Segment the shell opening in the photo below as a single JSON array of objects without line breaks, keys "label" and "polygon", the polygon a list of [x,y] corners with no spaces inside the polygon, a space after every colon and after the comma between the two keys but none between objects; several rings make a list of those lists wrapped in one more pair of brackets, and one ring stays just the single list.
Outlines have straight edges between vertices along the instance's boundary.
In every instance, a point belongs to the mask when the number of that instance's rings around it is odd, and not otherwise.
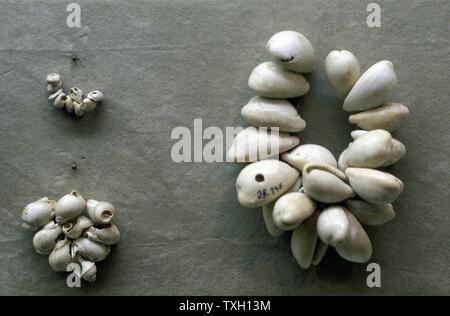
[{"label": "shell opening", "polygon": [[101,214],[101,218],[105,220],[107,220],[113,217],[113,212],[110,210],[104,210]]},{"label": "shell opening", "polygon": [[70,232],[71,231],[75,228],[77,222],[76,218],[75,220],[73,220],[64,224],[63,223],[63,228],[66,232]]}]

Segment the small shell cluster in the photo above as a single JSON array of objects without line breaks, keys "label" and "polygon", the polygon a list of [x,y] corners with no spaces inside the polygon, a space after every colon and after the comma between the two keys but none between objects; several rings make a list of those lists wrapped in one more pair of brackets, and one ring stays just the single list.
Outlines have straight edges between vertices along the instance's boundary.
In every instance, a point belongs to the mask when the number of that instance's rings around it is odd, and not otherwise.
[{"label": "small shell cluster", "polygon": [[65,108],[68,113],[75,113],[79,117],[83,116],[85,112],[93,111],[99,103],[103,101],[104,95],[101,91],[97,90],[91,91],[86,96],[80,88],[74,87],[70,88],[68,94],[64,93],[62,87],[62,80],[60,75],[56,73],[51,73],[46,77],[47,85],[47,91],[50,93],[49,100],[53,101],[54,106],[58,108]]},{"label": "small shell cluster", "polygon": [[[73,271],[81,278],[89,282],[95,282],[97,269],[96,263],[104,260],[109,254],[112,246],[120,241],[120,233],[115,223],[116,209],[111,203],[92,200],[87,201],[75,190],[55,201],[45,197],[29,204],[24,209],[22,215],[23,227],[36,233],[33,239],[33,246],[38,254],[48,256],[49,265],[57,272],[67,271],[69,265],[76,262],[80,267],[80,271]],[[85,209],[88,214],[84,215]]]},{"label": "small shell cluster", "polygon": [[[360,263],[366,262],[372,257],[372,245],[362,225],[380,225],[394,218],[395,214],[392,204],[403,190],[403,183],[393,175],[376,169],[394,164],[404,156],[406,151],[404,145],[389,133],[399,127],[401,122],[409,113],[407,108],[401,104],[388,102],[389,95],[396,81],[392,63],[384,61],[373,66],[361,76],[359,64],[353,54],[347,51],[330,53],[325,62],[326,73],[332,88],[340,97],[346,97],[343,108],[348,111],[363,111],[350,116],[349,121],[362,129],[352,132],[353,141],[337,160],[327,148],[313,144],[299,145],[300,139],[287,133],[302,131],[306,125],[292,105],[284,99],[303,95],[309,91],[308,83],[300,72],[311,72],[314,68],[314,50],[310,42],[301,34],[291,31],[276,33],[269,41],[266,49],[276,62],[267,62],[257,66],[250,76],[249,86],[259,94],[242,109],[242,116],[252,125],[266,129],[249,127],[237,134],[227,156],[229,161],[251,163],[242,169],[236,181],[237,196],[241,205],[251,208],[261,207],[268,232],[275,238],[286,231],[291,231],[291,250],[299,265],[305,269],[320,263],[329,246],[334,247],[339,255],[348,261]],[[271,148],[263,154],[252,155],[252,150],[258,147]],[[281,133],[270,133],[276,127]]]}]

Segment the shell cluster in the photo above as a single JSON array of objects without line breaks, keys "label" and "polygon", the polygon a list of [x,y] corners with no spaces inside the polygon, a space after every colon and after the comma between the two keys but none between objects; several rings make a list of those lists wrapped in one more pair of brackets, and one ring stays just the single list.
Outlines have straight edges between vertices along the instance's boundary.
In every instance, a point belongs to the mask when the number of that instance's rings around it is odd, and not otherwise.
[{"label": "shell cluster", "polygon": [[[238,199],[241,205],[251,208],[261,207],[268,232],[275,238],[286,231],[291,231],[291,250],[299,265],[305,269],[320,263],[329,246],[334,247],[338,254],[348,261],[360,263],[366,262],[372,257],[372,244],[362,225],[380,225],[394,218],[395,214],[392,204],[403,191],[403,183],[396,177],[384,171],[376,170],[396,163],[406,154],[405,146],[391,135],[409,113],[408,108],[398,103],[389,102],[389,96],[396,82],[396,77],[392,63],[387,61],[378,62],[361,75],[359,63],[352,53],[345,51],[332,51],[325,60],[326,73],[331,86],[338,96],[345,98],[344,111],[361,111],[349,117],[349,122],[360,128],[352,132],[353,141],[341,154],[338,161],[328,149],[314,144],[299,145],[299,138],[288,133],[303,131],[306,125],[293,106],[285,99],[304,95],[310,88],[302,73],[314,70],[314,50],[310,42],[301,34],[291,31],[284,31],[274,35],[267,44],[267,50],[274,60],[257,66],[250,75],[249,85],[259,96],[254,97],[242,110],[242,116],[251,124],[259,128],[249,127],[237,134],[227,154],[229,161],[250,163],[242,169],[235,183]],[[257,147],[271,148],[253,156],[252,151]],[[276,127],[282,133],[271,133]]]},{"label": "shell cluster", "polygon": [[70,88],[68,93],[63,92],[62,85],[63,85],[62,80],[60,75],[56,73],[51,73],[46,77],[47,85],[47,91],[50,93],[49,100],[53,101],[54,106],[58,108],[65,108],[68,113],[75,113],[79,117],[83,116],[85,112],[89,112],[95,109],[98,104],[104,100],[104,94],[98,90],[91,91],[86,96],[80,88],[74,87]]},{"label": "shell cluster", "polygon": [[67,271],[70,264],[75,263],[80,266],[80,271],[73,271],[81,278],[89,282],[95,282],[97,269],[96,263],[104,260],[109,254],[112,246],[120,241],[120,233],[115,223],[116,209],[111,203],[92,200],[87,201],[75,190],[56,201],[44,197],[27,205],[24,209],[22,215],[23,227],[31,231],[36,232],[33,239],[33,246],[38,254],[48,256],[49,265],[57,272]]}]

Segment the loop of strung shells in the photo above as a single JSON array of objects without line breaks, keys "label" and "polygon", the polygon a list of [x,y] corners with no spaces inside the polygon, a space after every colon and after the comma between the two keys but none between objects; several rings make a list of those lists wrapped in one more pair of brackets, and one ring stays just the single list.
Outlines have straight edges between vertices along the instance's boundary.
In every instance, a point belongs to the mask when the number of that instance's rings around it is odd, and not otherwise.
[{"label": "loop of strung shells", "polygon": [[47,91],[50,92],[49,100],[53,101],[54,106],[58,108],[65,108],[68,113],[75,113],[75,115],[79,117],[83,116],[85,112],[89,112],[95,109],[98,104],[104,100],[104,94],[98,90],[91,91],[86,96],[81,89],[77,87],[70,88],[67,94],[63,92],[62,85],[62,80],[60,74],[52,73],[46,77],[47,85]]},{"label": "loop of strung shells", "polygon": [[361,75],[359,62],[353,54],[346,50],[330,52],[325,61],[325,71],[331,87],[343,101],[344,111],[354,112],[349,117],[349,122],[361,128],[350,133],[353,140],[337,160],[329,150],[319,145],[311,144],[300,144],[299,137],[288,134],[302,131],[306,126],[305,122],[286,98],[299,97],[309,92],[309,84],[302,74],[314,70],[314,49],[307,38],[295,31],[283,31],[272,36],[266,47],[274,61],[262,63],[254,69],[249,78],[249,87],[258,94],[242,108],[241,114],[245,120],[256,127],[249,127],[237,134],[228,154],[228,161],[249,163],[240,173],[236,181],[236,188],[238,199],[242,206],[253,208],[262,206],[264,222],[270,235],[276,237],[287,231],[291,231],[291,250],[299,265],[304,269],[319,264],[330,245],[343,258],[352,262],[361,263],[369,261],[373,251],[371,242],[362,225],[381,225],[393,219],[395,215],[393,203],[404,189],[402,181],[387,172],[375,169],[386,167],[396,163],[406,154],[406,147],[390,134],[399,128],[409,113],[408,107],[388,100],[397,81],[393,65],[390,61],[378,62]]},{"label": "loop of strung shells", "polygon": [[86,201],[77,191],[74,190],[57,201],[50,200],[46,197],[40,199],[27,205],[24,209],[22,215],[23,226],[32,231],[37,231],[33,239],[33,246],[38,254],[49,256],[48,261],[53,270],[60,272],[68,271],[70,264],[78,264],[81,269],[75,270],[79,277],[89,282],[95,282],[97,269],[96,263],[104,260],[109,254],[112,246],[120,241],[120,232],[115,223],[116,208],[110,203],[93,200]]}]

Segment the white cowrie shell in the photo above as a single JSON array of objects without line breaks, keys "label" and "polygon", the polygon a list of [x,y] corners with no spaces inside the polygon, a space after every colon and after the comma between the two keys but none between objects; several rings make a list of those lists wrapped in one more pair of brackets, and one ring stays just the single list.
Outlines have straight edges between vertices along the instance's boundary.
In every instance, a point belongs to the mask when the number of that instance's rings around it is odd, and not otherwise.
[{"label": "white cowrie shell", "polygon": [[286,69],[297,72],[308,73],[314,70],[315,54],[314,49],[310,42],[306,37],[299,33],[294,31],[284,31],[277,33],[270,38],[266,46],[267,51],[274,59]]},{"label": "white cowrie shell", "polygon": [[317,245],[318,238],[316,230],[316,224],[318,213],[316,213],[302,223],[298,228],[293,231],[291,238],[291,250],[299,265],[304,269],[308,269],[311,265],[314,259]]},{"label": "white cowrie shell", "polygon": [[61,92],[56,97],[54,102],[54,106],[58,108],[63,108],[65,106],[67,98],[68,97],[65,93]]},{"label": "white cowrie shell", "polygon": [[267,128],[262,128],[248,127],[237,134],[230,149],[227,153],[227,161],[242,162],[252,162],[265,159],[277,155],[298,145],[300,141],[298,137],[290,135],[286,133],[279,133],[273,130],[267,130]]},{"label": "white cowrie shell", "polygon": [[80,238],[78,237],[82,236],[83,232],[90,227],[93,226],[93,222],[88,218],[84,216],[80,216],[76,218],[69,221],[62,225],[62,230],[66,237],[73,239]]},{"label": "white cowrie shell", "polygon": [[390,133],[384,130],[373,130],[357,138],[354,142],[350,143],[343,157],[345,164],[351,167],[357,167],[376,168],[384,165],[392,155],[392,138]]},{"label": "white cowrie shell", "polygon": [[22,226],[27,229],[31,231],[35,231],[48,223],[53,219],[54,215],[54,207],[56,202],[45,197],[33,202],[28,204],[24,209],[21,217],[23,222]]},{"label": "white cowrie shell", "polygon": [[392,202],[396,200],[403,190],[403,183],[396,177],[388,173],[372,169],[362,168],[347,168],[345,172],[349,180],[352,187],[360,197],[370,203],[378,205],[384,205]]},{"label": "white cowrie shell", "polygon": [[87,98],[97,103],[102,102],[104,100],[104,96],[103,92],[102,92],[98,90],[95,90],[88,93]]},{"label": "white cowrie shell", "polygon": [[58,89],[55,93],[51,94],[48,99],[51,100],[56,100],[56,99],[59,95],[63,93],[62,89]]},{"label": "white cowrie shell", "polygon": [[360,128],[367,130],[383,129],[392,132],[398,129],[403,121],[409,114],[409,109],[405,106],[399,103],[388,102],[383,105],[379,107],[368,110],[349,116],[349,121],[351,124],[355,124]]},{"label": "white cowrie shell", "polygon": [[[394,138],[392,138],[392,149],[388,159],[380,166],[383,167],[389,166],[395,163],[404,157],[406,153],[406,147],[401,142]],[[364,135],[368,133],[368,131],[362,130],[356,130],[351,132],[351,135],[354,140],[363,135]],[[340,168],[341,170],[345,170],[349,166],[345,164],[343,165],[340,164]],[[342,153],[342,156],[344,156],[344,153]],[[344,163],[343,160],[342,163]]]},{"label": "white cowrie shell", "polygon": [[85,104],[83,103],[79,103],[75,102],[73,103],[74,109],[74,113],[75,111],[76,116],[80,117],[84,115],[85,108]]},{"label": "white cowrie shell", "polygon": [[35,235],[33,239],[33,245],[37,253],[44,255],[49,255],[55,247],[58,237],[61,235],[62,231],[60,226],[52,221],[46,225],[39,231]]},{"label": "white cowrie shell", "polygon": [[343,207],[337,205],[333,205],[325,208],[320,214],[317,221],[317,230],[319,238],[326,244],[330,245],[335,246],[344,242],[350,230],[350,223]]},{"label": "white cowrie shell", "polygon": [[97,242],[91,240],[87,238],[79,238],[74,240],[72,244],[72,257],[76,257],[74,256],[79,255],[91,261],[95,262],[99,262],[103,260],[107,257],[110,252],[110,247]]},{"label": "white cowrie shell", "polygon": [[[272,237],[277,237],[281,235],[284,231],[277,227],[274,222],[273,217],[273,212],[274,206],[277,200],[275,200],[267,204],[263,205],[263,218],[267,229],[269,233]],[[301,175],[296,182],[287,192],[287,193],[294,192],[298,192],[301,187],[302,182]]]},{"label": "white cowrie shell", "polygon": [[47,91],[50,92],[55,92],[59,90],[62,86],[62,80],[60,75],[56,73],[52,73],[48,75],[47,75],[46,79],[47,85]]},{"label": "white cowrie shell", "polygon": [[98,201],[91,199],[87,201],[87,211],[90,218],[94,224],[104,225],[108,225],[112,223],[115,217],[116,209],[112,204],[108,202]]},{"label": "white cowrie shell", "polygon": [[50,265],[54,271],[61,272],[66,272],[68,265],[72,262],[71,251],[71,242],[68,238],[57,242],[55,247],[49,256],[48,260]]},{"label": "white cowrie shell", "polygon": [[56,73],[51,73],[47,75],[46,80],[47,84],[54,85],[55,85],[59,84],[62,80],[60,75]]},{"label": "white cowrie shell", "polygon": [[350,226],[349,232],[346,237],[345,241],[335,246],[335,248],[339,255],[345,259],[351,262],[362,263],[366,262],[371,259],[372,253],[372,246],[370,240],[367,235],[364,229],[354,216],[349,211],[345,209],[345,212],[348,218]]},{"label": "white cowrie shell", "polygon": [[63,196],[56,204],[55,210],[56,222],[60,224],[63,224],[68,221],[81,215],[86,207],[86,202],[82,196],[74,189],[70,194]]},{"label": "white cowrie shell", "polygon": [[332,153],[326,148],[319,145],[311,144],[305,144],[297,147],[288,152],[282,154],[281,159],[301,171],[306,163],[319,163],[328,164],[334,167],[337,167],[337,163]]},{"label": "white cowrie shell", "polygon": [[293,193],[288,193],[282,196],[276,201],[273,212],[273,220],[276,226],[282,230],[285,231],[296,229],[301,223],[312,215],[316,209],[316,203],[310,198],[305,194],[301,192],[291,192]]},{"label": "white cowrie shell", "polygon": [[317,241],[316,248],[314,256],[312,263],[315,266],[319,264],[321,262],[325,255],[327,251],[328,247],[328,245],[324,243],[319,239]]},{"label": "white cowrie shell", "polygon": [[350,52],[346,50],[339,51],[335,50],[328,54],[325,61],[325,69],[328,80],[332,88],[337,95],[341,97],[345,97],[356,82],[360,76],[360,67],[358,61],[354,55]]},{"label": "white cowrie shell", "polygon": [[302,180],[305,193],[315,200],[324,203],[335,203],[340,202],[355,196],[355,194],[351,187],[346,182],[346,176],[338,169],[330,165],[324,164],[307,163],[302,170]]},{"label": "white cowrie shell", "polygon": [[350,199],[345,202],[347,209],[357,218],[359,222],[365,225],[370,225],[372,226],[381,225],[391,220],[395,217],[395,213],[392,204],[378,205],[371,204],[365,201],[356,199]]},{"label": "white cowrie shell", "polygon": [[382,61],[375,64],[366,71],[358,80],[350,91],[345,100],[343,107],[345,111],[364,111],[382,105],[389,97],[397,81],[393,65],[390,61]]},{"label": "white cowrie shell", "polygon": [[273,99],[257,96],[250,100],[248,104],[243,107],[240,114],[250,123],[255,126],[266,127],[270,128],[274,127],[278,127],[280,131],[287,132],[299,132],[305,129],[306,123],[300,116],[294,106],[286,100],[278,99]]},{"label": "white cowrie shell", "polygon": [[83,92],[80,88],[76,87],[73,87],[69,89],[69,95],[73,100],[73,101],[77,103],[81,103],[83,99]]},{"label": "white cowrie shell", "polygon": [[120,232],[117,227],[116,225],[112,224],[108,227],[104,228],[100,228],[90,227],[86,232],[86,237],[93,241],[99,242],[106,245],[113,245],[119,242],[120,240]]},{"label": "white cowrie shell", "polygon": [[83,102],[83,106],[87,112],[94,110],[97,104],[98,103],[88,98],[84,98],[82,104]]},{"label": "white cowrie shell", "polygon": [[250,88],[260,95],[271,98],[279,98],[279,99],[296,97],[304,95],[309,91],[309,84],[306,80],[303,75],[283,69],[282,67],[273,62],[266,62],[257,66],[252,72],[249,78],[248,83]]},{"label": "white cowrie shell", "polygon": [[253,163],[245,167],[240,173],[236,181],[236,190],[240,204],[246,207],[253,208],[267,204],[273,201],[286,192],[299,178],[299,172],[285,163],[277,160],[265,160]]}]

